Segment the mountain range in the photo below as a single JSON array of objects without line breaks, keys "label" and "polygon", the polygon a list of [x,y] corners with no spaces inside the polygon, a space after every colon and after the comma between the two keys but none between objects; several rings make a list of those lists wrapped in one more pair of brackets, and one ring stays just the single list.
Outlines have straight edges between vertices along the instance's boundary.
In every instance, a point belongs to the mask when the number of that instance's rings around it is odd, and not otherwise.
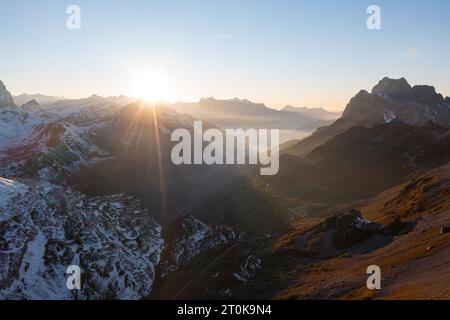
[{"label": "mountain range", "polygon": [[198,102],[194,103],[175,103],[170,106],[178,112],[188,114],[195,118],[204,120],[222,128],[240,128],[245,129],[254,128],[281,129],[281,142],[285,142],[291,139],[304,137],[317,128],[329,124],[340,116],[340,113],[329,112],[322,108],[310,108],[306,107],[298,108],[287,106],[280,110],[270,108],[261,103],[254,103],[246,99],[240,99],[236,98],[227,100],[217,100],[212,97],[202,99]]},{"label": "mountain range", "polygon": [[422,85],[411,87],[407,81],[403,78],[399,79],[392,79],[385,77],[373,88],[371,93],[363,90],[351,99],[344,111],[342,117],[335,121],[332,125],[320,128],[311,136],[301,141],[292,148],[291,152],[300,155],[306,155],[316,147],[322,144],[331,138],[353,127],[358,126],[372,127],[372,126],[390,122],[397,119],[405,123],[417,126],[422,126],[430,122],[434,123],[447,129],[450,125],[450,97],[443,98],[443,95],[436,93],[435,87]]},{"label": "mountain range", "polygon": [[20,94],[22,95],[14,96],[13,98],[14,102],[16,105],[21,106],[31,101],[34,101],[40,105],[51,104],[61,100],[65,100],[65,98],[61,97],[57,97],[39,94]]},{"label": "mountain range", "polygon": [[[410,86],[406,80],[383,78],[370,92],[362,90],[350,100],[341,117],[321,109],[286,107],[279,111],[245,100],[203,99],[197,103],[180,103],[151,107],[124,96],[107,98],[96,96],[75,100],[44,97],[35,95],[15,99],[0,82],[0,295],[4,299],[191,299],[195,298],[368,299],[386,298],[448,299],[450,252],[448,227],[450,223],[449,191],[450,145],[450,97],[445,98],[430,86]],[[305,139],[290,141],[280,148],[280,170],[277,176],[261,176],[254,167],[176,166],[170,162],[171,131],[182,127],[191,132],[194,119],[201,119],[210,128],[248,127],[302,130],[310,126],[318,129]],[[66,290],[65,267],[78,263],[83,269],[84,285],[80,292]],[[365,285],[365,268],[373,263],[383,269],[383,291],[369,291]]]}]

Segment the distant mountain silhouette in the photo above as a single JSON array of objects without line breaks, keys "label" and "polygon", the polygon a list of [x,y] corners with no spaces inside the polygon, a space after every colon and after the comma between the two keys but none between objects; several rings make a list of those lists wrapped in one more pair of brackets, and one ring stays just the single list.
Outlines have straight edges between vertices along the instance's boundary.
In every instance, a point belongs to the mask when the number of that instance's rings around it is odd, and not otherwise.
[{"label": "distant mountain silhouette", "polygon": [[282,110],[278,110],[270,108],[261,103],[254,103],[246,99],[243,100],[236,98],[228,100],[217,100],[211,97],[202,99],[196,103],[176,103],[171,106],[179,112],[188,114],[196,118],[209,121],[222,128],[232,128],[236,127],[245,128],[274,128],[281,129],[300,130],[304,129],[309,130],[314,124],[318,124],[322,121],[327,121],[331,119],[336,119],[339,115],[320,108],[299,108],[289,107]]},{"label": "distant mountain silhouette", "polygon": [[286,112],[290,112],[297,113],[314,117],[320,118],[326,120],[337,119],[340,115],[340,113],[336,112],[332,112],[328,111],[323,108],[296,107],[295,107],[288,105],[281,109],[281,111]]},{"label": "distant mountain silhouette", "polygon": [[60,100],[64,100],[66,98],[61,97],[57,97],[39,94],[20,94],[22,95],[14,96],[13,98],[16,104],[16,105],[20,106],[28,102],[29,101],[34,100],[40,104],[45,105],[43,104],[48,104],[53,103]]}]

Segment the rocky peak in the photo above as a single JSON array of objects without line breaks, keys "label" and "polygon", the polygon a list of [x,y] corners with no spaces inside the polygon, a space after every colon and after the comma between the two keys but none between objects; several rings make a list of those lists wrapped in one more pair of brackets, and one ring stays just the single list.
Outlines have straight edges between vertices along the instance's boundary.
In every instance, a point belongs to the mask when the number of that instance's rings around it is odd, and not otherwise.
[{"label": "rocky peak", "polygon": [[446,97],[444,101],[446,104],[450,105],[450,97]]},{"label": "rocky peak", "polygon": [[35,99],[31,99],[33,100],[30,100],[21,106],[22,107],[20,108],[26,112],[30,112],[32,113],[38,111],[42,111],[41,107],[40,109],[40,105]]},{"label": "rocky peak", "polygon": [[450,108],[443,108],[444,104],[450,105],[450,97],[445,98],[440,94],[438,94],[433,86],[423,85],[418,85],[411,87],[405,78],[396,79],[392,79],[385,77],[372,89],[372,93],[362,90],[356,96],[351,99],[344,112],[342,117],[353,122],[353,125],[359,125],[370,126],[383,123],[388,123],[397,118],[406,123],[421,126],[425,125],[428,121],[432,121],[437,124],[444,127],[450,127]]},{"label": "rocky peak", "polygon": [[15,106],[15,104],[12,97],[10,93],[6,88],[6,87],[2,81],[0,79],[0,108],[10,107]]},{"label": "rocky peak", "polygon": [[379,83],[375,86],[374,86],[372,90],[372,94],[385,95],[394,98],[398,98],[403,97],[408,95],[411,89],[410,85],[405,78],[393,79],[386,77],[379,81]]},{"label": "rocky peak", "polygon": [[427,104],[430,103],[443,102],[443,98],[442,95],[438,94],[433,86],[423,85],[415,85],[410,91],[410,96],[411,100],[421,103]]},{"label": "rocky peak", "polygon": [[383,116],[381,112],[388,102],[383,97],[376,95],[371,94],[365,90],[361,90],[356,96],[351,99],[346,108],[342,116],[342,117],[346,119],[350,119],[356,121],[362,121],[369,120],[375,122],[379,122],[383,120]]},{"label": "rocky peak", "polygon": [[425,85],[416,85],[411,87],[405,78],[395,79],[391,79],[385,76],[372,90],[372,94],[382,95],[394,99],[413,101],[422,104],[430,104],[442,102],[444,101],[442,95],[437,93],[435,88],[433,86]]},{"label": "rocky peak", "polygon": [[349,228],[361,228],[365,226],[371,225],[372,223],[364,219],[360,211],[354,210],[353,209],[347,212],[343,212],[334,216],[328,218],[323,222],[317,226],[315,231],[320,232],[337,229],[342,231]]},{"label": "rocky peak", "polygon": [[411,88],[411,95],[419,96],[420,95],[424,95],[433,96],[438,94],[433,86],[423,85],[417,85]]},{"label": "rocky peak", "polygon": [[38,107],[39,105],[39,103],[34,99],[31,100],[22,105],[23,108]]}]

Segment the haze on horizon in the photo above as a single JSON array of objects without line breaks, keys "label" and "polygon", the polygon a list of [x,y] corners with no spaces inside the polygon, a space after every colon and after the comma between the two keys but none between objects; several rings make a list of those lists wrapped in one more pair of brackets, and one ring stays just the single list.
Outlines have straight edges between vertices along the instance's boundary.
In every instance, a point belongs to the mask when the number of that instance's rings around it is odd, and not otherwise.
[{"label": "haze on horizon", "polygon": [[[0,77],[14,95],[38,93],[71,98],[85,97],[95,94],[104,96],[125,95],[138,96],[146,94],[150,100],[159,98],[170,101],[196,101],[203,97],[213,96],[218,99],[244,98],[278,108],[288,105],[316,107],[324,107],[330,110],[342,110],[350,98],[362,88],[369,89],[385,75],[394,78],[405,77],[412,84],[430,84],[445,95],[450,95],[449,61],[450,43],[444,40],[450,31],[450,22],[447,16],[450,11],[450,2],[430,3],[422,0],[376,1],[276,1],[262,3],[258,1],[194,1],[180,0],[158,1],[94,1],[80,0],[75,3],[81,7],[82,21],[81,30],[71,31],[66,28],[66,9],[72,3],[68,1],[18,1],[0,3],[0,38],[3,44],[0,56]],[[372,4],[380,5],[382,17],[382,29],[378,31],[367,30],[367,7]],[[157,88],[157,93],[147,92],[147,86]]]}]

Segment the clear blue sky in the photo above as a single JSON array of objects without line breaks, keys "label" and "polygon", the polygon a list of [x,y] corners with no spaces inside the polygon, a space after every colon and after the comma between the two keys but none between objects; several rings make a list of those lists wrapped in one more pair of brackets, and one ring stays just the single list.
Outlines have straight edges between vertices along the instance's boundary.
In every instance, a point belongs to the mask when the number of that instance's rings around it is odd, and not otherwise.
[{"label": "clear blue sky", "polygon": [[[157,70],[163,75],[173,99],[194,100],[204,96],[223,98],[241,97],[279,107],[288,104],[294,105],[322,106],[332,109],[342,109],[350,97],[362,88],[369,89],[383,76],[405,77],[413,84],[432,84],[445,95],[450,95],[450,0],[421,1],[407,0],[353,0],[281,1],[243,0],[165,1],[137,0],[120,1],[82,0],[15,0],[0,2],[0,77],[14,94],[27,93],[40,93],[72,97],[88,96],[94,93],[104,95],[128,94],[130,90],[130,74],[138,69]],[[80,5],[82,15],[82,27],[80,31],[69,31],[66,27],[66,8],[71,4]],[[366,9],[371,3],[381,6],[382,31],[371,31],[366,28]]]}]

